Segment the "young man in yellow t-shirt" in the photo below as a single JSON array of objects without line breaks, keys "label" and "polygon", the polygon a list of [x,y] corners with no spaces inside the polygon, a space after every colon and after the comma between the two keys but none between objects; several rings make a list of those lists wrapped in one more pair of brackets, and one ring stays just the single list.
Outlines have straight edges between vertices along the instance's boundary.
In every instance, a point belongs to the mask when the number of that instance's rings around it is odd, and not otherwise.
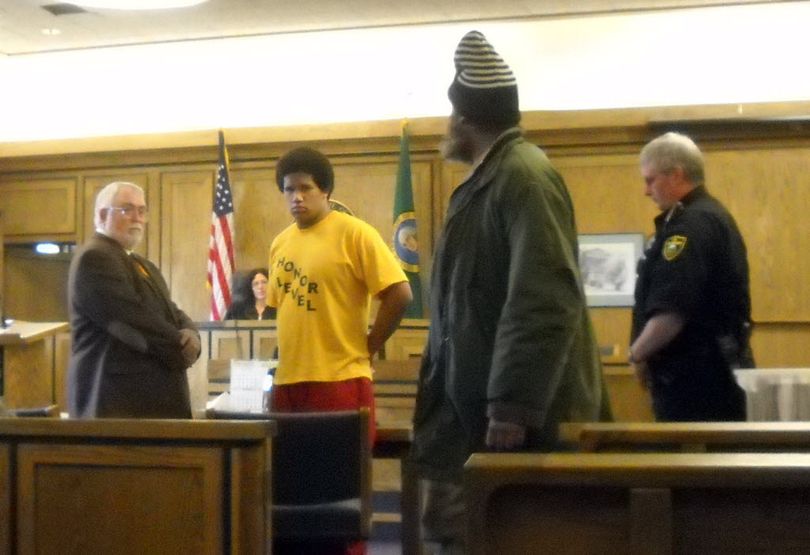
[{"label": "young man in yellow t-shirt", "polygon": [[[329,200],[335,182],[331,163],[322,153],[310,148],[297,148],[284,155],[277,164],[276,179],[295,221],[275,238],[271,246],[269,263],[268,304],[277,308],[279,343],[279,363],[276,370],[271,398],[271,410],[288,412],[353,409],[366,406],[371,410],[373,428],[373,403],[371,359],[397,327],[412,296],[406,276],[390,250],[376,230],[358,218],[331,210]],[[379,298],[380,304],[372,329],[367,331],[371,296]]]}]

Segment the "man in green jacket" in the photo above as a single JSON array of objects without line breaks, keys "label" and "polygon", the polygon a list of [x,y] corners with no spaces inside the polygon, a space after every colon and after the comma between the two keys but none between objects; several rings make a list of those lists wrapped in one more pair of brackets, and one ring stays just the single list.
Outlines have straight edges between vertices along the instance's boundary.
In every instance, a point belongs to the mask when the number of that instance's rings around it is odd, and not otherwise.
[{"label": "man in green jacket", "polygon": [[464,507],[461,483],[463,465],[472,452],[492,450],[551,450],[556,446],[558,423],[565,421],[591,421],[607,414],[598,351],[587,310],[578,267],[577,231],[571,199],[561,176],[555,171],[542,151],[522,138],[516,81],[512,72],[480,32],[472,31],[464,36],[455,53],[456,74],[448,92],[453,108],[442,149],[443,157],[472,165],[472,174],[454,191],[435,253],[431,289],[431,326],[420,375],[414,422],[413,464],[420,476],[424,500],[421,535],[436,553],[464,553]]}]

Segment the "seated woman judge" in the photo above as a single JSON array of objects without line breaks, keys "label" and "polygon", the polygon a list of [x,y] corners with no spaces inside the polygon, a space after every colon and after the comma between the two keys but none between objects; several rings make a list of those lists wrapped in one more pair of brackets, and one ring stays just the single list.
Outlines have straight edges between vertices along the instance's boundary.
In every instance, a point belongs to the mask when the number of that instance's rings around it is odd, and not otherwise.
[{"label": "seated woman judge", "polygon": [[266,305],[266,295],[269,272],[266,268],[256,268],[247,273],[247,275],[235,284],[233,301],[225,316],[226,320],[261,320],[276,319],[276,310]]}]

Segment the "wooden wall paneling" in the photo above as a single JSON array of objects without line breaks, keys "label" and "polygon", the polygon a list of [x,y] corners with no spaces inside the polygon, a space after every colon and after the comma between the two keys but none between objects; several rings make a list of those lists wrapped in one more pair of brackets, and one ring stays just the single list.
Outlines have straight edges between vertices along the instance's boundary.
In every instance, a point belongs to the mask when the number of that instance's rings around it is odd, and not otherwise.
[{"label": "wooden wall paneling", "polygon": [[43,236],[57,234],[76,234],[76,195],[77,179],[68,177],[38,178],[0,178],[0,210],[3,214],[6,239],[12,236]]},{"label": "wooden wall paneling", "polygon": [[150,211],[150,219],[151,225],[147,225],[145,241],[147,257],[151,256],[153,260],[160,260],[161,252],[161,237],[163,217],[161,173],[161,169],[153,167],[146,169],[146,173],[148,185],[147,194],[147,201]]},{"label": "wooden wall paneling", "polygon": [[[810,235],[805,215],[810,209],[807,126],[766,126],[759,120],[735,121],[731,127],[693,133],[706,154],[709,190],[720,198],[735,216],[748,243],[751,269],[754,317],[758,324],[753,340],[761,366],[807,365],[802,344],[810,317],[810,299],[806,285],[810,280],[810,257],[804,256]],[[40,236],[53,239],[85,235],[92,218],[86,212],[89,179],[145,174],[154,218],[148,228],[148,254],[160,264],[178,304],[196,320],[208,319],[208,293],[205,283],[210,202],[216,151],[214,143],[186,148],[153,136],[149,141],[166,148],[102,153],[11,158],[0,179],[0,193],[10,184],[68,181],[81,184],[72,233],[13,235],[6,242],[30,241]],[[642,143],[663,130],[659,122],[685,119],[688,123],[708,117],[732,117],[740,107],[684,107],[568,113],[525,113],[524,124],[531,141],[546,144],[553,164],[565,178],[573,197],[580,233],[650,232],[657,209],[644,195],[637,157]],[[335,164],[337,176],[335,195],[372,224],[389,241],[396,167],[398,122],[378,122],[370,127],[365,123],[306,130],[300,141],[322,146]],[[275,234],[291,221],[275,182],[273,159],[289,148],[290,129],[263,134],[245,134],[241,141],[228,135],[237,162],[231,167],[236,211],[237,269],[266,264],[266,251]],[[446,124],[446,118],[412,122],[412,168],[421,239],[422,275],[427,299],[430,260],[452,190],[468,175],[469,167],[443,161],[433,147]],[[600,344],[621,341],[605,334],[627,330],[618,311],[597,327]],[[764,106],[757,115],[785,114],[786,108]],[[65,168],[75,168],[74,175],[65,175]],[[155,204],[161,211],[155,218]]]},{"label": "wooden wall paneling", "polygon": [[[579,233],[606,233],[639,232],[649,236],[654,227],[652,221],[658,210],[645,195],[636,155],[619,153],[604,155],[568,155],[555,157],[552,162],[565,180],[573,200]],[[591,308],[590,312],[600,349],[603,353],[603,362],[626,363],[632,312],[630,308]],[[623,376],[614,376],[608,381],[614,405],[628,403],[632,407],[647,406],[646,400],[639,398],[640,388],[625,387]],[[631,419],[636,411],[617,406],[616,412]],[[633,396],[626,400],[613,394],[618,390]],[[642,412],[639,417],[647,416]]]},{"label": "wooden wall paneling", "polygon": [[94,217],[94,211],[95,197],[97,193],[102,187],[103,183],[89,184],[86,176],[82,181],[79,193],[79,198],[76,215],[77,221],[77,233],[76,242],[78,247],[85,242],[91,237],[95,230]]},{"label": "wooden wall paneling", "polygon": [[643,422],[654,421],[650,393],[640,385],[634,371],[629,365],[613,364],[603,364],[603,375],[610,402],[614,420],[620,422]]},{"label": "wooden wall paneling", "polygon": [[21,444],[18,449],[19,486],[17,492],[19,553],[119,553],[125,545],[127,553],[222,553],[224,539],[223,466],[222,454],[218,449],[204,448],[148,446],[136,450],[129,446],[97,446],[93,449],[81,445]]},{"label": "wooden wall paneling", "polygon": [[[773,137],[776,132],[786,136],[806,135],[808,126],[802,119],[808,112],[808,101],[791,102],[743,103],[588,110],[540,111],[523,112],[521,124],[530,139],[551,149],[559,146],[583,149],[609,145],[613,146],[640,145],[665,126],[680,124],[692,127],[710,122],[728,122],[722,136],[743,135],[767,126],[766,137]],[[126,165],[206,163],[216,159],[216,130],[198,130],[185,132],[159,133],[111,137],[94,137],[4,144],[0,152],[6,172],[22,172],[35,170],[102,167]],[[328,124],[225,129],[232,159],[276,158],[289,149],[291,136],[299,143],[316,142],[327,147],[330,155],[337,153],[396,152],[401,128],[401,119],[376,121],[341,122]],[[414,119],[410,121],[412,151],[433,149],[447,129],[447,116]]]},{"label": "wooden wall paneling", "polygon": [[278,336],[277,329],[253,329],[251,334],[252,340],[252,359],[269,360],[274,358],[274,352],[278,345]]},{"label": "wooden wall paneling", "polygon": [[626,363],[628,358],[628,352],[632,318],[632,309],[623,307],[589,307],[589,312],[602,357],[603,363]]},{"label": "wooden wall paneling", "polygon": [[632,316],[632,309],[621,307],[594,307],[589,309],[598,343],[602,352],[603,375],[615,421],[654,421],[649,392],[640,385],[634,371],[627,363]]},{"label": "wooden wall paneling", "polygon": [[644,196],[644,184],[640,174],[637,156],[624,154],[559,156],[552,159],[552,163],[564,178],[570,192],[574,205],[579,233],[603,233],[642,232],[646,235],[651,234],[654,228],[652,221],[659,211],[648,197]]},{"label": "wooden wall paneling", "polygon": [[213,168],[209,171],[194,171],[164,170],[161,174],[161,247],[160,266],[163,274],[169,285],[173,301],[195,321],[207,321],[210,314],[210,293],[206,285],[207,273],[208,248],[210,232],[214,173]]},{"label": "wooden wall paneling", "polygon": [[439,224],[436,237],[438,239],[449,205],[449,201],[453,191],[470,175],[470,166],[456,162],[447,161],[443,161],[441,165],[441,172],[439,182],[437,189],[438,197],[438,203],[433,205],[438,209],[437,220]]},{"label": "wooden wall paneling", "polygon": [[35,253],[29,246],[9,247],[5,251],[5,279],[6,293],[4,297],[5,315],[10,318],[29,321],[64,321],[68,320],[67,299],[67,280],[70,261],[69,255],[64,254],[50,255],[42,255]]},{"label": "wooden wall paneling", "polygon": [[370,157],[362,158],[332,158],[335,172],[335,187],[332,198],[348,206],[356,216],[368,223],[378,231],[389,246],[392,240],[393,204],[397,172],[397,161],[392,158],[383,159]]},{"label": "wooden wall paneling", "polygon": [[[555,155],[551,160],[552,165],[558,170],[565,180],[574,203],[579,233],[639,232],[652,229],[652,220],[658,211],[645,195],[636,155],[622,154],[595,155],[589,153],[580,155],[562,154]],[[456,187],[466,179],[470,170],[469,166],[452,162],[443,162],[441,168],[438,208],[442,222],[449,204],[449,198]]]},{"label": "wooden wall paneling", "polygon": [[428,323],[426,320],[423,327],[399,327],[385,343],[385,360],[406,360],[410,358],[422,356],[427,341],[428,331]]},{"label": "wooden wall paneling", "polygon": [[257,267],[266,267],[268,263],[270,245],[275,236],[293,222],[288,210],[282,194],[277,187],[275,180],[275,169],[266,167],[238,169],[232,166],[231,173],[232,191],[234,203],[234,214],[236,261],[237,272],[245,272]]},{"label": "wooden wall paneling", "polygon": [[707,188],[722,201],[734,216],[747,243],[751,277],[753,320],[759,322],[771,322],[810,321],[810,242],[810,154],[810,146],[791,148],[768,148],[717,150],[711,148],[723,148],[722,144],[706,147]]},{"label": "wooden wall paneling", "polygon": [[751,341],[755,359],[757,366],[761,368],[771,368],[810,367],[810,326],[810,322],[794,323],[766,323],[755,323]]},{"label": "wooden wall paneling", "polygon": [[212,330],[210,335],[211,341],[211,359],[237,359],[242,360],[251,358],[250,344],[251,332],[249,329],[231,328],[233,329]]},{"label": "wooden wall paneling", "polygon": [[[84,176],[83,182],[82,201],[79,213],[79,223],[77,227],[79,231],[78,242],[83,243],[94,234],[95,200],[98,193],[104,186],[115,181],[131,182],[139,186],[145,191],[147,204],[150,210],[150,215],[145,227],[144,238],[134,251],[146,257],[150,257],[148,238],[153,227],[159,230],[160,224],[159,198],[155,191],[150,191],[149,184],[149,176],[147,171],[139,172],[134,172],[123,170],[118,171],[114,171],[101,174],[92,173]],[[158,260],[156,253],[151,259]]]},{"label": "wooden wall paneling", "polygon": [[[369,157],[362,158],[331,158],[335,171],[335,188],[332,198],[346,204],[354,214],[374,227],[389,246],[393,246],[394,197],[398,168],[398,159],[391,157]],[[423,292],[423,309],[426,309],[432,257],[433,222],[431,215],[431,204],[433,191],[432,180],[432,166],[430,160],[415,156],[411,161],[412,191],[418,228],[420,267],[420,276]]]}]

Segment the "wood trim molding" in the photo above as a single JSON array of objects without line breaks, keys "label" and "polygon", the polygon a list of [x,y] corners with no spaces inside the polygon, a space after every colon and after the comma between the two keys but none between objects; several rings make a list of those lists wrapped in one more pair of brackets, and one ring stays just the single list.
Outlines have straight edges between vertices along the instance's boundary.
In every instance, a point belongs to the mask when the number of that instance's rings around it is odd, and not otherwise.
[{"label": "wood trim molding", "polygon": [[[597,145],[639,145],[666,128],[677,125],[710,138],[722,136],[727,139],[729,131],[738,136],[741,129],[750,137],[752,125],[757,128],[756,137],[779,135],[809,137],[810,130],[810,102],[797,102],[632,108],[577,111],[546,111],[524,112],[521,124],[529,137],[550,148],[561,147],[584,148]],[[5,174],[44,170],[60,170],[203,162],[216,160],[216,130],[112,137],[100,137],[0,144],[0,156]],[[296,145],[314,143],[328,155],[379,154],[397,153],[399,146],[400,120],[375,121],[263,128],[225,129],[231,157],[234,162],[276,158]],[[410,121],[412,153],[436,152],[439,138],[445,133],[446,117],[414,118]]]}]

